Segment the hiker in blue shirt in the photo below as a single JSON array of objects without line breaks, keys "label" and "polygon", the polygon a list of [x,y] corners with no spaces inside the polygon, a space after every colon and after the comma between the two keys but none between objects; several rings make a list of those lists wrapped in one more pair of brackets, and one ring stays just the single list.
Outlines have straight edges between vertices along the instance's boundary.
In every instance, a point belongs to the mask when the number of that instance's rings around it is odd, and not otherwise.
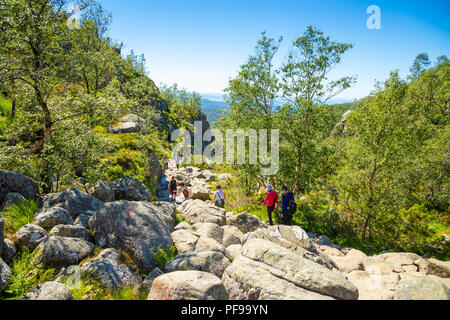
[{"label": "hiker in blue shirt", "polygon": [[286,186],[283,186],[282,189],[282,213],[281,211],[282,217],[282,224],[287,225],[291,225],[293,215],[294,215],[297,208],[293,194],[290,192]]}]

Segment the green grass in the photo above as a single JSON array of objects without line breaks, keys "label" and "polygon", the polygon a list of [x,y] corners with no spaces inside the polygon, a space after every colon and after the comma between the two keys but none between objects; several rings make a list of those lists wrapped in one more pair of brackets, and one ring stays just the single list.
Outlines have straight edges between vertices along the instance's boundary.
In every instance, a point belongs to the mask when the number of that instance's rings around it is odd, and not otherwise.
[{"label": "green grass", "polygon": [[169,246],[166,252],[163,249],[159,248],[156,249],[156,253],[151,253],[156,262],[158,266],[161,270],[164,270],[167,263],[174,258],[177,254],[177,250],[175,246]]},{"label": "green grass", "polygon": [[20,299],[33,287],[39,284],[52,280],[55,270],[51,268],[46,268],[43,264],[35,265],[40,252],[36,252],[30,253],[28,249],[24,248],[22,252],[17,255],[10,266],[12,273],[10,279],[10,283],[0,299],[4,298],[8,300],[15,300]]},{"label": "green grass", "polygon": [[0,116],[10,116],[11,112],[12,105],[10,101],[6,98],[1,95],[0,96]]},{"label": "green grass", "polygon": [[444,224],[443,222],[439,221],[433,221],[428,226],[431,231],[440,235],[445,234],[449,236],[450,236],[450,225]]},{"label": "green grass", "polygon": [[9,207],[3,211],[2,215],[5,220],[6,224],[6,230],[11,233],[14,233],[23,226],[32,223],[34,215],[38,208],[37,202],[33,200],[25,200],[27,201],[22,201]]}]

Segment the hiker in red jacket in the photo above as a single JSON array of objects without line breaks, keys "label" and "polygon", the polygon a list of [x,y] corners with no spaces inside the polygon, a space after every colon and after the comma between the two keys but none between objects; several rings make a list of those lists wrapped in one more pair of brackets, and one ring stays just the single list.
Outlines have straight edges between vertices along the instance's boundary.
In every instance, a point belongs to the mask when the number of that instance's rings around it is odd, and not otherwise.
[{"label": "hiker in red jacket", "polygon": [[267,190],[268,192],[266,198],[262,205],[267,205],[267,210],[269,221],[269,225],[273,226],[272,216],[272,212],[276,209],[278,209],[278,195],[271,185],[267,185]]}]

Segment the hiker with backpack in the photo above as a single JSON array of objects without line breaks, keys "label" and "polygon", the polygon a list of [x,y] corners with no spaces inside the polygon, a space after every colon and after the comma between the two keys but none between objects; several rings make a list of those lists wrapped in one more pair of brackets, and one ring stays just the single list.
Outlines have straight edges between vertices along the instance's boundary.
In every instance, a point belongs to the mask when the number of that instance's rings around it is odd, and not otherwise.
[{"label": "hiker with backpack", "polygon": [[262,205],[267,205],[268,221],[271,226],[273,225],[272,214],[274,210],[278,209],[279,204],[278,201],[278,194],[271,185],[268,185],[266,189],[268,193]]},{"label": "hiker with backpack", "polygon": [[178,186],[174,176],[172,176],[170,181],[169,183],[170,197],[173,203],[174,202],[176,201],[177,192],[177,188]]},{"label": "hiker with backpack", "polygon": [[297,205],[295,201],[295,199],[293,195],[288,189],[285,185],[282,188],[282,213],[281,211],[282,219],[282,224],[287,225],[291,225],[292,223],[292,218],[295,213],[297,209]]},{"label": "hiker with backpack", "polygon": [[213,203],[218,207],[224,208],[225,204],[224,202],[225,202],[226,197],[225,193],[222,189],[220,185],[217,185],[216,188],[216,192],[214,193],[213,202]]}]

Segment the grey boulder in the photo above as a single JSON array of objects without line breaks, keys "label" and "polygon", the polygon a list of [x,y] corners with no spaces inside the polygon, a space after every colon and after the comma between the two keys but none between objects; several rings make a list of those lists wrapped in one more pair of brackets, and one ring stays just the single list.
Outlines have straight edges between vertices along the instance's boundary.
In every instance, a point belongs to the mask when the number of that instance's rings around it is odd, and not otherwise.
[{"label": "grey boulder", "polygon": [[96,198],[84,192],[74,188],[71,188],[61,193],[51,194],[46,195],[42,196],[43,207],[44,209],[56,207],[61,207],[68,211],[71,217],[75,219],[81,214],[92,215],[103,207],[104,203]]},{"label": "grey boulder", "polygon": [[229,259],[220,252],[214,251],[196,251],[190,253],[182,254],[177,256],[172,260],[167,263],[165,268],[165,272],[170,272],[188,270],[195,270],[207,272],[214,274],[219,277],[222,277],[224,271],[230,263]]},{"label": "grey boulder", "polygon": [[229,296],[227,291],[219,278],[213,274],[200,271],[176,271],[159,276],[154,281],[149,295],[148,300],[228,300]]},{"label": "grey boulder", "polygon": [[53,208],[44,209],[37,211],[34,217],[34,222],[38,225],[44,228],[51,228],[55,226],[60,224],[69,225],[73,224],[73,220],[69,213],[66,209],[58,207]]},{"label": "grey boulder", "polygon": [[36,199],[39,192],[39,188],[37,182],[21,174],[9,171],[4,170],[0,170],[0,208],[3,203],[7,194],[12,192],[20,194],[27,199]]},{"label": "grey boulder", "polygon": [[69,266],[78,263],[89,256],[93,252],[94,244],[80,239],[55,236],[51,236],[41,242],[34,252],[39,252],[38,256],[37,263],[47,263],[58,266]]},{"label": "grey boulder", "polygon": [[156,262],[152,255],[159,248],[166,250],[173,245],[168,220],[171,212],[162,213],[160,208],[148,202],[139,202],[119,201],[105,204],[89,221],[89,228],[97,232],[95,236],[97,245],[104,247],[108,247],[126,251],[137,265],[142,273],[148,273],[156,267]]},{"label": "grey boulder", "polygon": [[85,262],[81,268],[81,273],[97,278],[107,287],[111,290],[139,284],[141,281],[140,277],[131,270],[129,266],[120,263],[121,254],[113,249],[105,249],[95,259]]},{"label": "grey boulder", "polygon": [[14,241],[19,249],[25,247],[31,251],[35,249],[40,243],[48,238],[47,232],[41,227],[37,225],[31,224],[27,224],[19,229],[13,236]]},{"label": "grey boulder", "polygon": [[32,288],[25,296],[22,300],[36,300],[61,301],[72,300],[73,296],[69,288],[62,283],[50,281],[51,282],[46,282],[38,285]]}]

